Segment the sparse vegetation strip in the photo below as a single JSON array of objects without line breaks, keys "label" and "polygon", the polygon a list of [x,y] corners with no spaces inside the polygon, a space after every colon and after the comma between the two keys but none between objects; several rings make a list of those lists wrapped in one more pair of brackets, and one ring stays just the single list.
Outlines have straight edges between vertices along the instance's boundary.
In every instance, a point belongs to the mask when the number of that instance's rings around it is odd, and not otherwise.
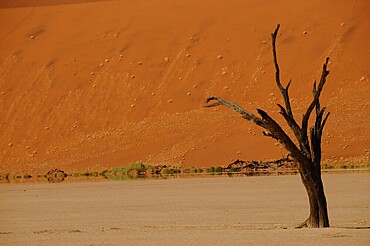
[{"label": "sparse vegetation strip", "polygon": [[[182,177],[198,175],[214,175],[243,176],[275,175],[292,174],[297,174],[298,172],[294,163],[288,156],[277,160],[263,161],[250,160],[252,161],[237,160],[229,164],[221,166],[219,165],[208,167],[190,167],[184,168],[176,166],[163,164],[155,165],[146,164],[141,162],[135,162],[128,166],[111,168],[100,171],[94,170],[86,170],[79,172],[66,173],[66,172],[57,168],[49,171],[45,174],[31,174],[27,173],[11,174],[8,173],[0,174],[0,183],[19,182],[25,182],[30,181],[41,182],[58,183],[63,181],[67,178],[71,179],[110,180],[125,180],[145,178],[155,178]],[[370,163],[354,164],[334,164],[326,163],[322,165],[322,170],[327,171],[358,170],[366,171],[370,170]]]}]

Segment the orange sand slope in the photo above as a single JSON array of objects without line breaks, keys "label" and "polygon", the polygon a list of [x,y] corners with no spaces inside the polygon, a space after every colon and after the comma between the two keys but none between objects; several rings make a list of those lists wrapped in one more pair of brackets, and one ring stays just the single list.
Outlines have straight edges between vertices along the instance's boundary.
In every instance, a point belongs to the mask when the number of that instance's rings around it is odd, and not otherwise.
[{"label": "orange sand slope", "polygon": [[365,161],[369,159],[370,143],[370,87],[369,76],[370,53],[369,1],[311,1],[306,4],[288,0],[270,1],[217,0],[199,1],[194,0],[82,1],[55,0],[51,1],[0,1],[0,172],[43,171],[58,167],[66,170],[97,169],[124,165],[141,160],[148,163],[166,163],[188,166],[204,166],[225,164],[237,159],[263,159],[280,158],[286,152],[270,138],[261,137],[261,130],[242,119],[239,115],[225,108],[203,108],[202,104],[208,96],[217,95],[236,102],[254,112],[256,108],[263,108],[282,122],[276,103],[281,101],[274,79],[270,40],[270,35],[278,22],[282,25],[278,43],[278,54],[284,83],[292,78],[291,94],[293,107],[299,120],[311,98],[312,82],[320,77],[322,64],[327,55],[331,58],[330,73],[321,101],[332,112],[323,139],[324,159],[335,161]]}]

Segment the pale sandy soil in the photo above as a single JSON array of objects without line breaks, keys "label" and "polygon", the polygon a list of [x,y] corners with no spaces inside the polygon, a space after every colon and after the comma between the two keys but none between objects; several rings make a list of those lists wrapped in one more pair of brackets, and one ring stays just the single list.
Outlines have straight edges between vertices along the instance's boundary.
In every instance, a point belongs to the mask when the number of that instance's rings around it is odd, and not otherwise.
[{"label": "pale sandy soil", "polygon": [[242,119],[239,115],[224,108],[206,108],[202,106],[207,97],[216,95],[238,103],[254,113],[256,108],[264,109],[281,122],[276,103],[282,102],[274,81],[270,35],[277,23],[282,24],[277,44],[283,85],[293,78],[291,89],[292,106],[298,122],[311,99],[312,82],[320,77],[322,64],[327,56],[331,57],[330,74],[322,95],[322,106],[326,106],[331,113],[323,139],[323,159],[339,163],[349,158],[353,162],[369,162],[370,154],[370,88],[369,84],[370,44],[369,0],[345,1],[318,0],[306,1],[276,0],[134,0],[102,1],[80,0],[0,0],[0,172],[45,172],[55,167],[68,171],[79,171],[88,168],[100,169],[125,165],[141,160],[150,164],[163,164],[182,165],[186,167],[224,165],[239,159],[250,160],[278,159],[287,153],[270,138],[261,138],[261,130]]},{"label": "pale sandy soil", "polygon": [[249,245],[370,245],[370,174],[325,174],[323,177],[327,194],[332,229],[293,229],[306,218],[308,211],[307,198],[299,176],[254,177],[234,178],[205,178],[114,182],[0,185],[0,244],[5,245]]}]

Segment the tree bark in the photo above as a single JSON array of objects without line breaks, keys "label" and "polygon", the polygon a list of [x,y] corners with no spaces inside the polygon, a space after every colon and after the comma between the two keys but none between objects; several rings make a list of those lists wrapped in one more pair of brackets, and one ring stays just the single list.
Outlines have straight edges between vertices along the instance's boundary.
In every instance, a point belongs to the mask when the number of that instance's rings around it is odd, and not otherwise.
[{"label": "tree bark", "polygon": [[309,169],[310,170],[302,171],[300,170],[301,179],[306,189],[309,200],[310,211],[308,219],[299,226],[300,227],[320,228],[325,227],[330,227],[329,220],[327,206],[326,198],[324,190],[323,183],[321,178],[321,174],[318,174],[317,170]]},{"label": "tree bark", "polygon": [[[302,182],[307,192],[309,200],[310,213],[308,219],[298,227],[307,227],[314,228],[329,227],[329,220],[326,200],[323,183],[321,177],[321,140],[323,129],[329,116],[328,112],[324,117],[325,109],[320,107],[320,96],[329,72],[327,69],[329,58],[327,58],[323,66],[322,74],[318,86],[314,81],[313,92],[313,98],[302,118],[302,122],[301,127],[294,118],[289,97],[289,88],[292,81],[291,79],[285,88],[281,83],[280,74],[280,70],[277,59],[276,44],[276,40],[280,25],[278,25],[272,35],[272,41],[273,59],[275,67],[275,81],[284,99],[285,106],[278,104],[281,114],[294,134],[298,145],[294,142],[275,120],[270,117],[264,110],[256,109],[260,117],[244,109],[235,103],[227,101],[219,97],[209,97],[206,101],[206,107],[225,106],[241,114],[243,118],[266,130],[263,135],[271,137],[281,143],[290,154],[296,164],[300,174]],[[311,114],[314,108],[316,113],[314,125],[310,129],[310,139],[308,136],[308,125]]]}]

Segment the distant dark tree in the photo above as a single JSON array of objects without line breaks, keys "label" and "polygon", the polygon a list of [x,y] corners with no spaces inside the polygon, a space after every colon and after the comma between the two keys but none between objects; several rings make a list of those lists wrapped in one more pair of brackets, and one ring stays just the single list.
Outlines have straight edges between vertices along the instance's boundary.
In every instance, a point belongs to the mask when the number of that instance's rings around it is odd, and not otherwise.
[{"label": "distant dark tree", "polygon": [[[327,69],[329,58],[326,58],[319,83],[314,82],[313,87],[313,98],[302,118],[301,126],[298,124],[293,114],[288,91],[291,84],[291,79],[285,88],[281,83],[280,76],[280,71],[277,58],[276,47],[276,40],[280,25],[279,24],[272,35],[272,42],[273,60],[275,67],[275,80],[284,100],[284,105],[276,104],[280,109],[280,113],[283,117],[295,136],[296,142],[293,141],[274,119],[261,109],[257,109],[259,116],[249,112],[234,103],[215,96],[209,97],[206,101],[206,107],[212,107],[222,105],[227,107],[241,114],[243,118],[251,122],[264,129],[263,135],[273,138],[283,145],[290,154],[296,164],[309,199],[310,213],[308,219],[301,224],[300,227],[309,227],[314,228],[325,227],[329,227],[329,222],[327,204],[323,184],[321,177],[321,142],[323,130],[330,113],[325,113],[325,107],[321,109],[320,102],[320,96],[329,72]],[[308,129],[310,116],[314,110],[315,114],[314,124]]]}]

